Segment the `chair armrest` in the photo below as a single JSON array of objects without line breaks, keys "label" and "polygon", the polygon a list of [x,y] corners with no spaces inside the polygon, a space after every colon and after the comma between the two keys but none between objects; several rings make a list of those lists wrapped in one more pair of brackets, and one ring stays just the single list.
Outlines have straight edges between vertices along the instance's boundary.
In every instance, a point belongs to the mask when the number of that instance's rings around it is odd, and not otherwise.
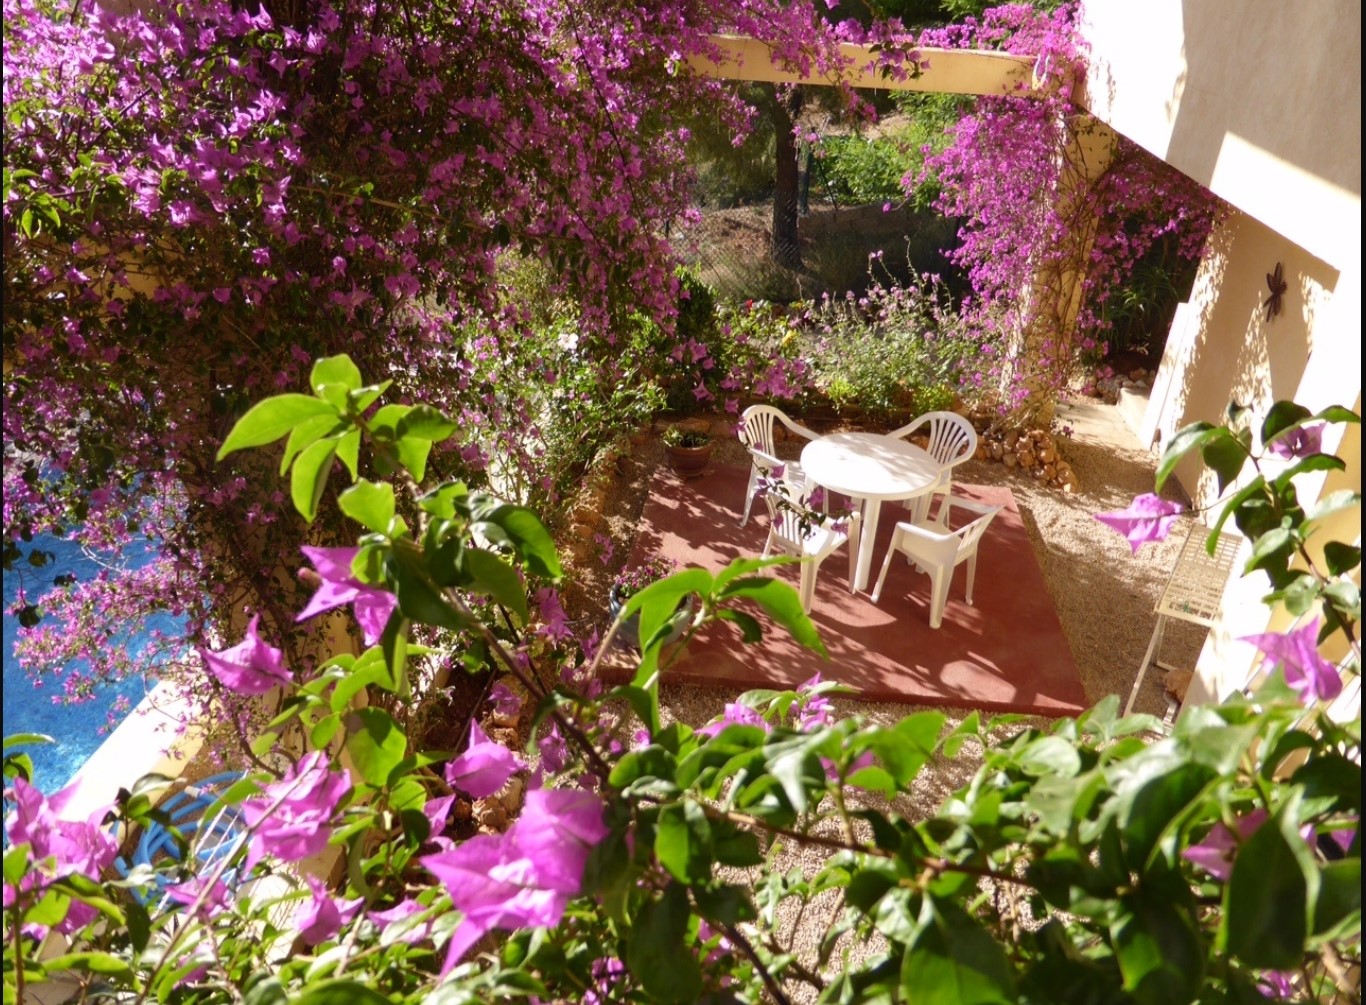
[{"label": "chair armrest", "polygon": [[929,526],[906,522],[899,522],[896,526],[896,532],[905,534],[911,537],[934,542],[945,542],[958,536],[955,532],[946,530],[942,531],[933,529]]},{"label": "chair armrest", "polygon": [[899,439],[903,438],[914,432],[925,424],[926,420],[923,415],[907,424],[886,434],[889,438]]},{"label": "chair armrest", "polygon": [[788,418],[785,414],[780,413],[775,417],[788,429],[794,433],[803,437],[809,440],[814,440],[818,438],[819,434],[800,424]]},{"label": "chair armrest", "polygon": [[1003,508],[999,505],[984,504],[948,494],[941,505],[945,507],[956,507],[968,510],[982,516],[996,512]]}]

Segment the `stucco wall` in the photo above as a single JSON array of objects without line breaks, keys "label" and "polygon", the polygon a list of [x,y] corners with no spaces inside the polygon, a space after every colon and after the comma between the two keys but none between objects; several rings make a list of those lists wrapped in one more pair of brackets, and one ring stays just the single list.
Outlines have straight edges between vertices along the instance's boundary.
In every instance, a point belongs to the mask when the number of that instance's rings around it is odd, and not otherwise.
[{"label": "stucco wall", "polygon": [[1092,49],[1085,102],[1102,120],[1322,260],[1339,267],[1360,258],[1360,55],[1361,9],[1357,0],[1320,0],[1288,4],[1234,0],[1086,0],[1083,29]]},{"label": "stucco wall", "polygon": [[[1290,398],[1314,410],[1336,403],[1360,410],[1361,270],[1360,187],[1360,5],[1354,0],[1319,0],[1298,4],[1248,3],[1242,0],[1087,0],[1083,27],[1092,49],[1084,102],[1099,119],[1215,192],[1236,209],[1212,238],[1189,303],[1177,314],[1142,431],[1160,443],[1193,420],[1219,421],[1230,399],[1260,410],[1275,399]],[[1216,700],[1243,686],[1259,661],[1241,635],[1288,628],[1294,620],[1285,610],[1269,611],[1260,601],[1268,587],[1263,576],[1233,580],[1199,662],[1188,703]],[[1361,490],[1359,431],[1336,429],[1325,438],[1325,448],[1345,457],[1347,471],[1296,479],[1303,503],[1339,488]],[[1215,500],[1215,487],[1192,458],[1176,474],[1197,504]],[[1280,262],[1288,288],[1279,317],[1265,318],[1266,276]],[[1340,540],[1360,539],[1359,510],[1337,515],[1324,530]]]}]

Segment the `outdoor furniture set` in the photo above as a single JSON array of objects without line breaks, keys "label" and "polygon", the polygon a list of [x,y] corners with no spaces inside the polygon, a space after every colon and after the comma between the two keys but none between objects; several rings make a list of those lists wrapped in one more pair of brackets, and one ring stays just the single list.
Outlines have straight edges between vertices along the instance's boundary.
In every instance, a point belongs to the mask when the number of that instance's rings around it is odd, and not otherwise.
[{"label": "outdoor furniture set", "polygon": [[[851,592],[867,589],[882,502],[897,501],[910,504],[912,520],[898,523],[871,597],[877,604],[892,558],[900,552],[931,578],[930,627],[940,628],[953,570],[964,562],[968,565],[967,600],[971,603],[977,551],[984,530],[1001,507],[982,505],[951,496],[952,468],[975,454],[976,434],[968,420],[952,412],[931,412],[888,434],[845,432],[821,436],[793,421],[773,406],[755,405],[743,412],[738,436],[751,453],[752,465],[741,525],[745,524],[765,478],[781,477],[797,497],[796,507],[782,505],[765,493],[772,519],[765,557],[775,548],[783,553],[811,559],[803,565],[801,595],[803,610],[810,611],[817,568],[827,556],[849,541]],[[845,530],[816,517],[809,503],[819,487],[825,511],[825,493],[834,492],[849,498],[852,514]],[[773,432],[778,423],[807,441],[797,463],[778,460]],[[950,517],[954,508],[976,514],[968,524],[951,530]],[[927,449],[909,442],[904,438],[921,432],[929,437]],[[933,497],[942,499],[935,515],[931,519]],[[803,507],[812,517],[803,520]]]}]

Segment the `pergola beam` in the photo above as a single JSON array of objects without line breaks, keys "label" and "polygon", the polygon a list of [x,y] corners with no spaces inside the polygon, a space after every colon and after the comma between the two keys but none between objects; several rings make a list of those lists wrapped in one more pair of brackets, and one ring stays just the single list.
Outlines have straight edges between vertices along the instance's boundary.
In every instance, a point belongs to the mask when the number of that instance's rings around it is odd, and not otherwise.
[{"label": "pergola beam", "polygon": [[699,55],[689,59],[690,68],[703,75],[735,80],[833,85],[843,82],[853,87],[982,95],[1033,95],[1047,87],[1034,79],[1035,58],[992,51],[924,48],[917,49],[924,67],[918,79],[898,79],[883,72],[884,58],[867,45],[841,44],[840,49],[846,67],[840,74],[804,74],[784,66],[767,43],[750,37],[713,35],[710,40],[718,48],[717,59]]}]

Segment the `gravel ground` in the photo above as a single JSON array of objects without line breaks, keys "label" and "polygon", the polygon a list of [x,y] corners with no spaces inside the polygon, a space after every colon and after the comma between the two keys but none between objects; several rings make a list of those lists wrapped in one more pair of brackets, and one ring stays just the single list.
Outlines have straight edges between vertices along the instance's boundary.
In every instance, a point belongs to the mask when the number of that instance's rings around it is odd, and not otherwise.
[{"label": "gravel ground", "polygon": [[[1146,545],[1134,556],[1124,538],[1093,519],[1096,512],[1125,508],[1135,495],[1153,490],[1155,460],[1129,437],[1114,407],[1087,402],[1075,436],[1059,439],[1059,448],[1079,477],[1081,491],[1068,495],[997,463],[972,460],[955,469],[955,479],[966,483],[1008,486],[1015,497],[1090,703],[1116,692],[1126,701],[1154,626],[1153,608],[1186,533],[1184,522],[1164,542]],[[571,567],[564,603],[571,619],[605,625],[604,599],[612,576],[624,563],[646,498],[650,476],[664,458],[657,435],[638,441],[631,456],[622,458],[605,504],[603,529],[611,544],[597,550],[597,557]],[[896,810],[911,818],[928,816],[950,792],[970,779],[979,759],[970,743],[953,762],[930,765]],[[790,899],[779,913],[781,936],[804,961],[813,962],[816,945],[835,919],[839,900],[827,898],[802,910]],[[735,691],[665,684],[660,692],[665,720],[700,725],[719,715]],[[1178,623],[1167,630],[1162,658],[1177,665],[1193,666],[1206,630]],[[910,706],[836,699],[837,713],[890,724],[916,709]],[[781,853],[779,869],[818,867],[829,851],[815,847],[794,847]],[[1158,673],[1153,673],[1140,696],[1135,710],[1160,714],[1167,708]],[[718,439],[712,463],[745,464],[749,457],[738,441],[728,436]],[[846,943],[840,948],[857,957],[877,951],[876,945]],[[797,1001],[815,996],[809,985],[794,984],[789,989]],[[970,709],[941,709],[955,725]],[[800,442],[780,445],[779,454],[796,457]],[[849,427],[813,426],[822,433]]]}]

